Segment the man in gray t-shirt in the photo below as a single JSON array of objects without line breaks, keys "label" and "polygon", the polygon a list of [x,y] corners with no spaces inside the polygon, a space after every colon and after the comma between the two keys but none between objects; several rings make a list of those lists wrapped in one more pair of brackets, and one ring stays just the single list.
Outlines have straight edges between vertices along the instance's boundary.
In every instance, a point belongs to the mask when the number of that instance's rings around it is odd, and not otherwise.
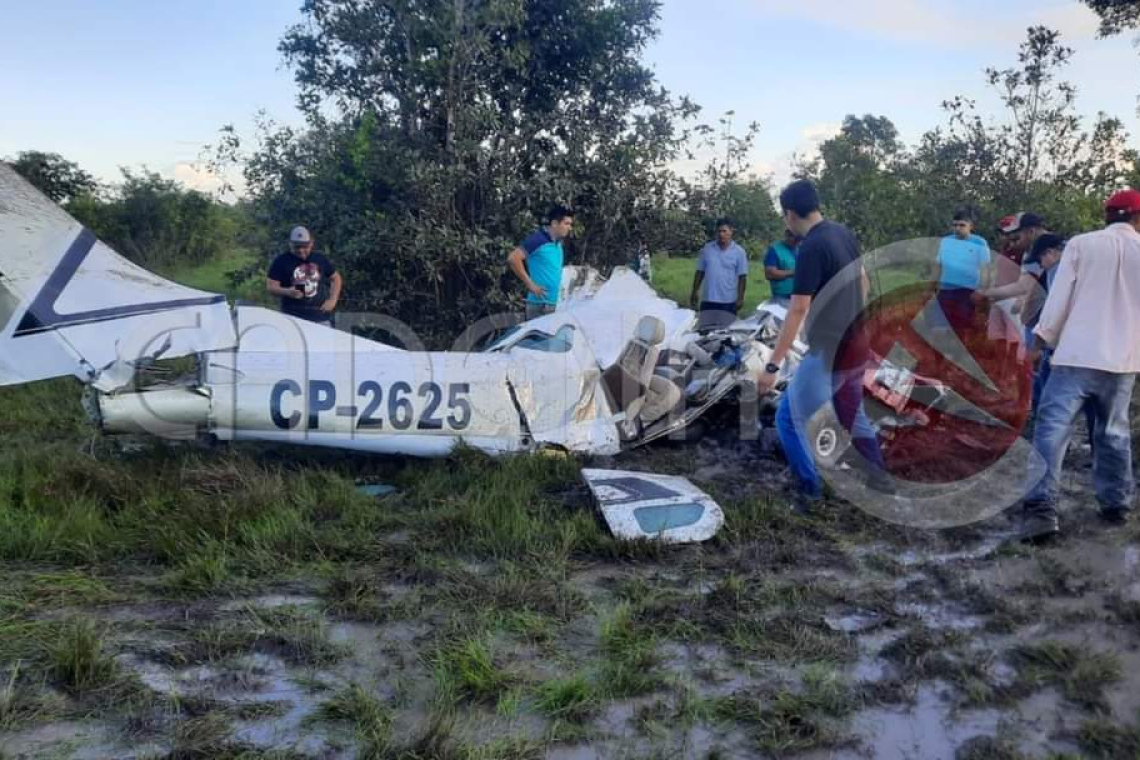
[{"label": "man in gray t-shirt", "polygon": [[[734,227],[729,219],[721,219],[717,221],[716,239],[706,244],[701,250],[698,256],[690,300],[692,307],[699,307],[701,329],[730,324],[734,321],[743,304],[748,272],[747,255],[743,248],[733,241]],[[703,298],[701,294],[702,283],[704,287]]]}]

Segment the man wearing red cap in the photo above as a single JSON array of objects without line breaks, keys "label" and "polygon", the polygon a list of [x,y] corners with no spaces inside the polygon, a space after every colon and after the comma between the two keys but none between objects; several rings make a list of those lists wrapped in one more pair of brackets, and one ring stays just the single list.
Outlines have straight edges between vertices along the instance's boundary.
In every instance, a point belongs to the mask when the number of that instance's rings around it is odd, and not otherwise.
[{"label": "man wearing red cap", "polygon": [[1035,331],[1037,340],[1053,349],[1051,373],[1043,392],[1034,432],[1034,446],[1045,462],[1046,475],[1031,487],[1024,501],[1022,538],[1033,540],[1047,538],[1060,532],[1055,505],[1064,457],[1076,417],[1088,400],[1097,408],[1094,436],[1094,489],[1101,516],[1110,523],[1122,524],[1131,508],[1134,491],[1129,410],[1136,374],[1140,368],[1140,258],[1140,192],[1126,189],[1111,196],[1105,204],[1107,226],[1102,230],[1077,236],[1067,244]]}]

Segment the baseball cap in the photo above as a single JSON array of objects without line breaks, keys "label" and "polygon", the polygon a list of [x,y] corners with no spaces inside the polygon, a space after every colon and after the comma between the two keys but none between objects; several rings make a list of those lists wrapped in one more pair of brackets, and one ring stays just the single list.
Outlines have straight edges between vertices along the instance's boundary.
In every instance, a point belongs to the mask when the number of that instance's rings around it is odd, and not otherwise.
[{"label": "baseball cap", "polygon": [[1105,203],[1105,210],[1117,214],[1133,214],[1140,213],[1140,191],[1130,189],[1126,189],[1117,192],[1110,196]]},{"label": "baseball cap", "polygon": [[1046,233],[1037,238],[1034,242],[1024,261],[1028,263],[1033,263],[1039,261],[1041,256],[1046,250],[1055,249],[1063,249],[1065,242],[1061,236],[1051,233]]},{"label": "baseball cap", "polygon": [[1026,228],[1033,227],[1044,226],[1044,220],[1037,214],[1030,212],[1023,212],[1010,217],[1004,217],[999,224],[999,229],[1005,233],[1011,233],[1019,231]]},{"label": "baseball cap", "polygon": [[289,239],[291,243],[297,244],[310,243],[312,242],[312,236],[306,227],[302,226],[297,226],[292,229]]}]

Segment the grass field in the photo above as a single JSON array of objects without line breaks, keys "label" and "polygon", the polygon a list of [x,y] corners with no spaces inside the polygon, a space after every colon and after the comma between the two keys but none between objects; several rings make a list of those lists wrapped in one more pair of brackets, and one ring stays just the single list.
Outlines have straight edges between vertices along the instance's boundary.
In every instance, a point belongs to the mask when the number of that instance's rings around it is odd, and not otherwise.
[{"label": "grass field", "polygon": [[199,266],[176,266],[161,270],[159,274],[187,286],[210,292],[223,293],[231,298],[262,303],[272,303],[265,293],[263,276],[255,275],[235,285],[230,276],[232,272],[247,270],[263,258],[250,249],[236,248],[211,261]]},{"label": "grass field", "polygon": [[[1140,530],[1104,528],[1084,513],[1088,457],[1076,451],[1065,491],[1066,539],[1039,550],[1002,543],[1010,528],[1005,518],[939,532],[902,528],[830,500],[807,519],[785,509],[781,488],[788,481],[781,459],[726,433],[692,445],[671,443],[630,451],[615,460],[532,456],[494,459],[463,447],[439,462],[351,455],[329,450],[247,445],[210,445],[95,435],[84,419],[77,381],[63,379],[0,391],[0,759],[31,758],[514,760],[537,758],[975,758],[1136,758],[1140,750],[1140,606],[1135,572]],[[579,476],[581,466],[616,467],[688,476],[724,508],[727,525],[715,539],[696,547],[615,541],[599,520]],[[398,493],[378,499],[360,493],[358,484],[397,485]],[[201,287],[217,282],[227,263],[186,278]],[[684,259],[657,269],[683,283]]]},{"label": "grass field", "polygon": [[[653,258],[653,285],[660,294],[688,307],[696,263],[695,258],[658,255]],[[741,314],[746,315],[755,309],[756,305],[770,296],[770,285],[765,277],[762,262],[750,261],[744,304]],[[921,273],[892,268],[882,268],[872,279],[872,293],[888,292],[892,289],[921,280]]]},{"label": "grass field", "polygon": [[[688,306],[697,259],[689,257],[672,257],[659,255],[653,257],[652,267],[653,285],[662,295],[675,301],[682,306]],[[764,269],[761,262],[750,261],[744,304],[742,315],[754,310],[757,304],[770,296],[770,286],[764,276]]]}]

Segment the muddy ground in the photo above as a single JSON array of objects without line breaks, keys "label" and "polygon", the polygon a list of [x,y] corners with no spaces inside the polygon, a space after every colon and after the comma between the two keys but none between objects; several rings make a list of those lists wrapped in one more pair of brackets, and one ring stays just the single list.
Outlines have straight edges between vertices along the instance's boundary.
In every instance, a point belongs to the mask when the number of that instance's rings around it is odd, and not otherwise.
[{"label": "muddy ground", "polygon": [[[494,462],[465,451],[445,463],[349,461],[340,471],[397,484],[397,494],[347,504],[383,518],[349,527],[334,541],[317,532],[295,545],[269,541],[286,529],[264,524],[274,512],[258,513],[256,537],[245,522],[217,530],[203,518],[203,541],[163,555],[142,535],[104,555],[116,532],[97,546],[53,548],[50,525],[35,535],[41,544],[8,542],[0,615],[0,758],[18,758],[901,758],[1140,757],[1140,526],[1105,527],[1091,510],[1089,452],[1074,448],[1065,482],[1064,537],[1048,547],[1025,547],[1009,541],[1015,526],[1009,514],[953,531],[924,531],[893,526],[835,502],[804,519],[787,511],[781,489],[788,476],[778,455],[721,435],[686,445],[663,443],[603,461]],[[615,543],[598,523],[576,471],[583,464],[686,475],[721,502],[728,522],[719,537],[702,546]],[[101,464],[120,459],[143,481],[156,456],[185,460],[178,482],[221,492],[222,472],[278,473],[285,483],[337,461],[334,455],[166,447],[160,454],[76,437],[57,444]],[[120,532],[139,529],[125,518],[136,502],[108,500],[99,516]],[[35,482],[27,464],[13,479],[34,495],[66,474],[48,472]],[[7,486],[8,510],[26,509],[29,498]],[[318,527],[343,517],[316,511],[304,517]],[[528,495],[517,510],[506,501],[518,490]],[[164,496],[143,491],[128,497],[141,503]],[[155,534],[166,524],[161,509],[152,517]]]}]

